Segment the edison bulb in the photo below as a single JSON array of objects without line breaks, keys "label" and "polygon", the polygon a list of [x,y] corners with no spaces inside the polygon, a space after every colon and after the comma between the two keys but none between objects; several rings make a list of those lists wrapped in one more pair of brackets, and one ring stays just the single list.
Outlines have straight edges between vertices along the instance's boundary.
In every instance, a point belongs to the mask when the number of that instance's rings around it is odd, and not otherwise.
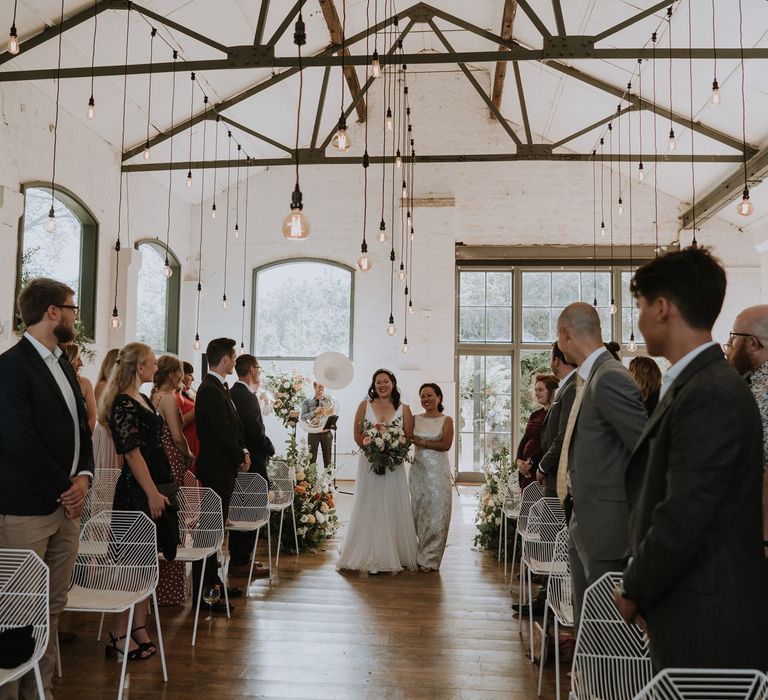
[{"label": "edison bulb", "polygon": [[412,304],[413,303],[409,301],[408,309],[408,313],[409,315],[413,315],[414,313],[414,308]]},{"label": "edison bulb", "polygon": [[406,277],[406,273],[404,268],[401,267],[401,268],[398,275],[400,280],[403,281],[404,281]]},{"label": "edison bulb", "polygon": [[110,324],[111,324],[112,329],[118,330],[117,329],[121,328],[122,324],[122,322],[119,316],[115,313],[114,313],[111,318]]},{"label": "edison bulb", "polygon": [[413,228],[411,228],[410,231],[410,239],[412,242],[415,238],[415,233]]},{"label": "edison bulb", "polygon": [[217,213],[216,204],[214,203],[212,204],[211,213],[211,218],[215,220],[216,218],[216,211]]},{"label": "edison bulb", "polygon": [[601,235],[601,237],[605,237],[606,233],[605,221],[601,221],[600,229]]},{"label": "edison bulb", "polygon": [[381,64],[380,64],[378,52],[374,50],[372,57],[371,67],[371,71],[372,77],[376,79],[381,76]]},{"label": "edison bulb", "polygon": [[171,278],[173,274],[173,270],[170,266],[170,265],[166,263],[163,270],[163,274],[165,278]]},{"label": "edison bulb", "polygon": [[714,80],[712,86],[712,103],[715,105],[720,105],[721,100],[718,82],[717,80]]},{"label": "edison bulb", "polygon": [[193,345],[193,349],[196,350],[200,350],[201,344],[199,338],[200,337],[196,335]]},{"label": "edison bulb", "polygon": [[228,301],[226,295],[224,295],[221,302],[221,305],[223,309],[227,309],[228,307]]},{"label": "edison bulb", "polygon": [[367,253],[368,252],[364,253],[357,259],[356,264],[359,270],[363,272],[367,272],[371,269],[372,263]]},{"label": "edison bulb", "polygon": [[8,50],[10,54],[15,55],[19,54],[19,44],[16,27],[12,26],[10,31],[9,40],[9,46]]},{"label": "edison bulb", "polygon": [[399,148],[396,153],[395,162],[396,167],[400,169],[402,168],[402,159],[400,151],[399,152]]},{"label": "edison bulb", "polygon": [[406,220],[406,224],[409,229],[412,227],[412,218],[410,210],[407,211]]},{"label": "edison bulb", "polygon": [[93,119],[95,115],[95,99],[91,96],[88,103],[87,115],[88,119]]},{"label": "edison bulb", "polygon": [[337,130],[331,142],[333,147],[339,151],[346,152],[350,150],[352,144],[348,134],[346,126],[340,126]]},{"label": "edison bulb", "polygon": [[293,240],[301,240],[305,239],[309,236],[311,228],[307,217],[298,209],[292,209],[290,213],[284,218],[282,228],[282,233],[285,238]]},{"label": "edison bulb", "polygon": [[239,225],[237,222],[234,229],[234,236],[236,239],[239,238]]},{"label": "edison bulb", "polygon": [[624,210],[623,206],[623,202],[621,198],[621,196],[618,201],[618,214],[622,215]]},{"label": "edison bulb", "polygon": [[403,200],[407,199],[407,188],[406,183],[407,182],[403,181],[402,186],[401,197]]},{"label": "edison bulb", "polygon": [[644,180],[644,166],[641,162],[638,166],[638,181],[642,183]]},{"label": "edison bulb", "polygon": [[386,114],[386,128],[389,132],[393,130],[393,120],[392,113],[390,108],[388,108]]},{"label": "edison bulb", "polygon": [[676,147],[676,140],[675,136],[674,129],[670,129],[669,136],[668,147],[670,152],[674,151]]},{"label": "edison bulb", "polygon": [[754,208],[747,193],[742,199],[737,206],[737,213],[742,216],[746,217],[752,215]]},{"label": "edison bulb", "polygon": [[52,204],[49,210],[48,215],[46,226],[46,230],[49,232],[53,232],[56,228],[55,213],[53,205]]},{"label": "edison bulb", "polygon": [[409,349],[407,339],[405,339],[402,346],[402,351],[404,354],[408,353]]},{"label": "edison bulb", "polygon": [[386,229],[380,227],[377,237],[378,242],[383,244],[387,242],[388,240],[388,235]]},{"label": "edison bulb", "polygon": [[238,355],[241,356],[245,354],[245,349],[244,344],[241,343],[241,345],[238,351]]},{"label": "edison bulb", "polygon": [[631,335],[630,340],[628,344],[628,350],[632,352],[636,351],[637,347],[637,345],[633,335]]},{"label": "edison bulb", "polygon": [[151,155],[149,142],[145,143],[145,147],[143,152],[143,156],[145,160],[149,160]]},{"label": "edison bulb", "polygon": [[186,183],[186,187],[191,189],[192,185],[192,174],[190,169],[187,174]]},{"label": "edison bulb", "polygon": [[387,332],[389,336],[394,336],[396,332],[396,327],[394,323],[390,321],[387,328]]},{"label": "edison bulb", "polygon": [[609,311],[611,315],[615,315],[617,312],[617,307],[613,300],[612,299],[609,309]]}]

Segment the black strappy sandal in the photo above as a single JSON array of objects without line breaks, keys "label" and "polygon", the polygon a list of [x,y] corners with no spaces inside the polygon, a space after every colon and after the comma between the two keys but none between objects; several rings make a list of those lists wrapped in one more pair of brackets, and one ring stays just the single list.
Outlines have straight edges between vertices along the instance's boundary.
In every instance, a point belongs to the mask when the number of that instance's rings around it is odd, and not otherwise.
[{"label": "black strappy sandal", "polygon": [[[105,657],[108,658],[120,657],[124,654],[124,650],[118,646],[118,643],[126,639],[126,635],[119,637],[114,637],[110,632],[110,640],[109,644],[105,646]],[[153,654],[144,655],[145,652],[149,650],[147,647],[142,648],[141,644],[137,648],[128,652],[128,660],[144,660],[150,658]]]},{"label": "black strappy sandal", "polygon": [[[145,630],[147,626],[143,625],[142,626],[132,629],[131,633],[131,637],[134,642],[138,645],[138,649],[143,652],[145,651],[149,652],[149,657],[157,654],[158,650],[152,639],[145,642],[139,642],[133,634],[138,631],[143,629]],[[142,658],[148,658],[147,656]]]}]

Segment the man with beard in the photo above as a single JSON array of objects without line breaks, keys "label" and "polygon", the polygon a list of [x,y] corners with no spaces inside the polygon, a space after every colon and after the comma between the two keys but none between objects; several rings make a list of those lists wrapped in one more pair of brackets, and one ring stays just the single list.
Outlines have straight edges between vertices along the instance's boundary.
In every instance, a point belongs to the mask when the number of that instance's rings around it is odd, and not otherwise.
[{"label": "man with beard", "polygon": [[[65,284],[51,279],[37,278],[29,282],[18,297],[18,311],[27,331],[18,343],[0,356],[0,540],[0,548],[33,549],[50,568],[50,630],[48,647],[39,665],[47,698],[51,697],[58,618],[66,603],[68,586],[78,547],[79,521],[93,471],[92,447],[86,409],[71,365],[63,357],[59,345],[73,341],[78,308],[73,301],[74,291]],[[0,698],[37,697],[34,675],[31,671],[17,683],[9,684],[0,689]]]},{"label": "man with beard", "polygon": [[759,409],[763,428],[763,462],[764,466],[763,487],[763,535],[765,552],[768,557],[768,481],[768,473],[765,469],[768,464],[768,305],[760,305],[747,308],[738,315],[725,347],[727,357],[732,366],[746,378]]}]

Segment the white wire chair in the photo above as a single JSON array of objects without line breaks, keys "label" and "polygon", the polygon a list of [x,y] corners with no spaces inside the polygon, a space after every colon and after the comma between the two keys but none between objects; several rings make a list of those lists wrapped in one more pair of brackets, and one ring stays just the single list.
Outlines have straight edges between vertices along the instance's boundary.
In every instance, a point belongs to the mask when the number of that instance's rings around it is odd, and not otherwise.
[{"label": "white wire chair", "polygon": [[[528,517],[530,510],[533,505],[544,497],[544,487],[539,483],[534,481],[523,489],[521,494],[520,507],[516,524],[516,533],[514,537],[524,539],[527,533],[528,525]],[[518,603],[521,608],[524,603],[523,595],[525,588],[523,581],[523,569],[521,565],[519,572],[519,580]],[[513,560],[510,574],[509,587],[509,591],[512,592],[512,582],[514,574],[514,557],[516,556],[517,540],[513,549]]]},{"label": "white wire chair", "polygon": [[246,597],[250,596],[250,588],[260,531],[266,524],[267,530],[268,554],[270,577],[271,581],[271,541],[270,516],[267,481],[260,475],[253,473],[239,473],[235,482],[229,506],[228,519],[231,524],[226,525],[226,530],[232,532],[257,532],[253,548],[246,592]]},{"label": "white wire chair", "polygon": [[201,485],[195,474],[189,470],[185,470],[183,477],[182,485],[189,487],[200,487]]},{"label": "white wire chair", "polygon": [[94,479],[85,499],[84,504],[83,512],[81,516],[81,529],[90,518],[105,510],[112,510],[115,488],[121,473],[122,469],[100,468],[95,471]]},{"label": "white wire chair", "polygon": [[[181,562],[203,561],[196,604],[194,600],[195,612],[192,640],[192,646],[195,646],[197,630],[207,558],[221,549],[224,529],[221,498],[211,488],[180,486],[177,493],[179,534],[180,540],[175,560]],[[224,592],[228,618],[230,615],[225,580]]]},{"label": "white wire chair", "polygon": [[664,669],[653,678],[637,695],[635,700],[766,700],[768,696],[768,676],[758,670],[724,669]]},{"label": "white wire chair", "polygon": [[34,652],[28,660],[14,668],[0,670],[0,686],[18,679],[33,669],[40,699],[45,698],[39,663],[48,645],[50,625],[49,608],[49,568],[34,551],[22,549],[0,549],[0,630],[22,627],[32,624],[35,643]]},{"label": "white wire chair", "polygon": [[269,483],[269,511],[281,513],[279,530],[277,542],[275,567],[278,566],[279,561],[283,523],[285,511],[290,508],[292,513],[294,528],[295,550],[297,554],[299,550],[294,507],[295,472],[289,463],[283,460],[273,459],[268,463]]},{"label": "white wire chair", "polygon": [[[559,499],[555,497],[544,497],[532,505],[527,516],[525,533],[521,535],[521,558],[520,562],[521,584],[526,588],[525,592],[521,592],[521,602],[524,597],[528,600],[529,612],[530,654],[531,661],[534,657],[533,638],[533,613],[532,574],[549,575],[551,571],[556,539],[558,534],[565,525],[565,513]],[[519,616],[520,632],[522,629],[522,614]],[[522,613],[522,601],[520,611]]]},{"label": "white wire chair", "polygon": [[[508,520],[518,520],[520,513],[522,501],[522,495],[517,476],[517,472],[513,472],[509,477],[506,485],[504,501],[501,510],[501,522],[499,528],[499,560],[501,557],[502,541],[503,539],[504,563],[504,574],[506,578],[508,553]],[[518,534],[516,528],[514,536],[514,541],[511,565],[513,571],[516,557]],[[510,572],[510,580],[511,582],[512,572]]]},{"label": "white wire chair", "polygon": [[568,551],[568,528],[563,528],[556,535],[547,588],[547,597],[545,605],[543,624],[544,634],[542,638],[541,658],[539,673],[538,695],[541,696],[544,662],[544,651],[548,621],[548,612],[552,611],[554,623],[554,639],[556,694],[556,699],[560,700],[560,669],[559,646],[559,626],[573,627],[574,621],[570,567]]},{"label": "white wire chair", "polygon": [[584,700],[595,698],[609,698],[613,700],[633,700],[637,694],[652,678],[653,672],[649,651],[648,638],[637,625],[626,623],[620,615],[613,599],[613,590],[621,585],[622,576],[620,572],[608,572],[586,589],[578,631],[571,674],[571,699]]},{"label": "white wire chair", "polygon": [[[155,524],[146,514],[135,511],[113,511],[105,510],[91,517],[85,524],[80,536],[80,544],[72,575],[66,610],[84,612],[119,613],[129,610],[126,632],[126,646],[131,633],[135,605],[150,596],[154,605],[155,621],[161,658],[164,682],[168,680],[162,633],[156,596],[156,589],[159,573]],[[123,654],[118,700],[123,696],[128,655]]]}]

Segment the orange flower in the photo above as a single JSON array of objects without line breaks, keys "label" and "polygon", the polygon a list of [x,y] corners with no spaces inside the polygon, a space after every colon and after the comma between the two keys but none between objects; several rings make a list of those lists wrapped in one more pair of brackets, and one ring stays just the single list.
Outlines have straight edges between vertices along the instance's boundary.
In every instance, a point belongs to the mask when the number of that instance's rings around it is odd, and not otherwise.
[{"label": "orange flower", "polygon": [[295,488],[295,492],[299,494],[304,494],[306,491],[305,487],[302,485],[297,485]]}]

